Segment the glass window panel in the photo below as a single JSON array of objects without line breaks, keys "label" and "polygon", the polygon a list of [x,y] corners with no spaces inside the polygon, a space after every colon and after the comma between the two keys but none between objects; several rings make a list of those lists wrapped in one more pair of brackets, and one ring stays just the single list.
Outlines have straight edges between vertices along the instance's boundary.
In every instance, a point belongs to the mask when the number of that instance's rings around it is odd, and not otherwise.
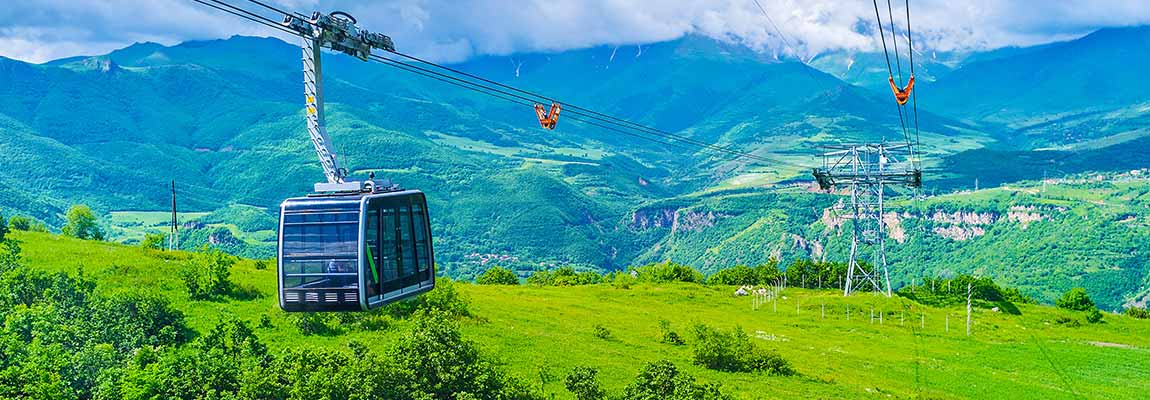
[{"label": "glass window panel", "polygon": [[366,296],[371,297],[379,295],[380,285],[380,268],[381,264],[379,246],[380,213],[378,209],[373,209],[368,212],[366,220],[365,233],[365,250],[364,258],[367,270],[366,274],[368,278],[366,281]]},{"label": "glass window panel", "polygon": [[401,246],[401,265],[400,276],[405,277],[410,276],[415,274],[416,261],[412,237],[412,228],[410,211],[410,207],[402,206],[399,210],[400,235],[399,239]]},{"label": "glass window panel", "polygon": [[304,289],[335,288],[358,288],[357,267],[359,226],[357,218],[358,212],[338,212],[320,213],[314,212],[285,214],[283,232],[283,260],[284,287]]},{"label": "glass window panel", "polygon": [[416,250],[418,265],[418,270],[422,272],[430,269],[431,265],[430,257],[429,234],[427,224],[427,217],[422,206],[418,204],[412,206],[413,212],[414,233]]},{"label": "glass window panel", "polygon": [[382,265],[384,276],[384,282],[390,282],[396,280],[399,275],[399,260],[398,243],[396,239],[397,227],[397,220],[398,216],[394,208],[381,208],[382,224],[381,251]]}]

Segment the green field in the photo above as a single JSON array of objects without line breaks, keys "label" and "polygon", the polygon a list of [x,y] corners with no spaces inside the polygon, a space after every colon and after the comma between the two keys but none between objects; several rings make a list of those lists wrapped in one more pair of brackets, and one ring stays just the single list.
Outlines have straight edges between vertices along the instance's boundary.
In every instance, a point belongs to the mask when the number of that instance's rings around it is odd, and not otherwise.
[{"label": "green field", "polygon": [[[622,390],[644,363],[666,358],[702,381],[721,382],[725,390],[741,398],[1109,398],[1143,398],[1150,388],[1145,367],[1150,357],[1150,322],[1107,313],[1103,323],[1069,327],[1054,322],[1060,315],[1082,320],[1081,315],[1044,306],[1019,305],[1021,316],[975,309],[972,337],[965,336],[964,309],[927,307],[902,299],[861,295],[845,298],[835,291],[785,289],[782,299],[753,311],[750,298],[731,296],[733,288],[688,284],[642,285],[620,290],[609,285],[575,287],[491,286],[456,284],[457,288],[470,300],[473,317],[463,319],[463,333],[520,379],[539,387],[541,371],[553,377],[541,390],[571,399],[561,380],[575,366],[600,367],[600,379],[610,392]],[[304,347],[340,349],[355,339],[373,348],[384,348],[409,328],[408,321],[398,320],[385,330],[373,332],[351,331],[329,336],[304,336],[276,306],[274,267],[256,271],[254,261],[244,260],[234,267],[232,276],[237,285],[256,288],[263,296],[255,300],[189,301],[177,273],[190,253],[164,253],[116,244],[85,242],[53,235],[21,232],[12,235],[23,243],[25,261],[35,269],[75,273],[80,268],[99,285],[97,291],[104,294],[144,291],[163,295],[186,315],[190,327],[202,333],[221,320],[235,316],[254,324],[263,316],[269,316],[273,327],[257,329],[258,337],[274,350]],[[791,362],[800,375],[794,377],[718,372],[692,365],[690,327],[698,322],[721,328],[742,327],[760,346],[775,350]],[[660,318],[689,339],[685,347],[660,344]],[[611,340],[599,339],[592,331],[599,324],[611,331]],[[871,311],[883,314],[882,322],[871,318]]]}]

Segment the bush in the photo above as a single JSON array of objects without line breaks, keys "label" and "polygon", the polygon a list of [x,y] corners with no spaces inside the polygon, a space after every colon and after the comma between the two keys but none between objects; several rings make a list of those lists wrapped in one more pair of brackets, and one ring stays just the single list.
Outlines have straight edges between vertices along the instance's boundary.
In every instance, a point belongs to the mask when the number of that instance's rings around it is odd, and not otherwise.
[{"label": "bush", "polygon": [[496,266],[488,269],[480,276],[476,279],[476,283],[482,285],[519,285],[519,277],[511,270]]},{"label": "bush", "polygon": [[88,206],[82,205],[74,205],[69,210],[66,217],[67,222],[62,229],[62,234],[85,240],[95,240],[102,241],[105,237],[104,231],[98,226],[97,219],[92,211]]},{"label": "bush", "polygon": [[[411,372],[413,379],[410,383],[411,387],[419,388],[436,399],[471,398],[494,399],[525,399],[534,397],[523,383],[509,376],[481,357],[478,346],[471,341],[463,339],[456,324],[447,313],[434,311],[416,315],[414,327],[410,333],[401,337],[397,343],[388,353],[388,357]],[[460,394],[469,394],[471,397],[456,397]]]},{"label": "bush", "polygon": [[587,367],[576,367],[566,377],[564,381],[566,389],[573,394],[576,400],[602,400],[606,398],[606,392],[602,389],[597,377],[598,369]]},{"label": "bush", "polygon": [[152,234],[148,233],[150,234],[145,234],[144,240],[140,242],[141,247],[146,249],[159,250],[163,248],[164,243],[166,240],[166,235],[162,234]]},{"label": "bush", "polygon": [[671,328],[669,321],[664,320],[660,320],[659,325],[661,333],[661,343],[669,344],[677,346],[686,344],[680,335]]},{"label": "bush", "polygon": [[306,335],[332,336],[342,333],[343,330],[339,323],[338,319],[332,318],[336,314],[320,313],[299,313],[291,316],[290,322],[298,329],[301,334]]},{"label": "bush", "polygon": [[612,337],[610,330],[604,326],[600,324],[596,324],[593,328],[594,330],[594,334],[597,338],[605,340],[610,340]]},{"label": "bush", "polygon": [[779,355],[754,345],[746,333],[737,328],[730,332],[722,332],[701,324],[695,327],[696,344],[694,350],[694,363],[710,369],[729,372],[757,372],[762,371],[777,375],[789,376],[795,373],[788,362]]},{"label": "bush", "polygon": [[469,302],[465,296],[459,293],[455,286],[459,284],[448,278],[442,277],[436,279],[434,289],[414,299],[389,304],[383,308],[384,312],[395,317],[408,317],[420,312],[428,312],[437,311],[458,317],[465,317],[470,316]]},{"label": "bush", "polygon": [[1150,310],[1146,309],[1143,309],[1135,307],[1130,307],[1125,310],[1125,315],[1138,319],[1150,319]]},{"label": "bush", "polygon": [[27,231],[31,230],[32,226],[32,222],[28,217],[22,216],[14,216],[9,219],[8,223],[9,227],[13,230]]},{"label": "bush", "polygon": [[1064,315],[1056,317],[1055,322],[1060,325],[1071,327],[1080,327],[1082,322],[1069,316]]},{"label": "bush", "polygon": [[256,260],[254,266],[255,270],[265,270],[269,267],[269,262],[266,260]]},{"label": "bush", "polygon": [[537,271],[527,278],[527,283],[531,285],[546,286],[576,286],[598,284],[604,282],[604,277],[594,271],[576,272],[575,269],[569,266],[565,266],[551,271],[545,270]]},{"label": "bush", "polygon": [[1102,322],[1103,316],[1100,310],[1093,308],[1086,312],[1086,318],[1087,322],[1092,323],[1098,323]]},{"label": "bush", "polygon": [[21,266],[21,259],[20,255],[21,251],[18,241],[9,238],[2,241],[0,241],[0,274],[13,270]]},{"label": "bush", "polygon": [[637,278],[630,273],[622,271],[616,271],[604,277],[605,280],[609,281],[612,286],[617,289],[629,289],[633,286],[638,283]]},{"label": "bush", "polygon": [[1096,308],[1094,303],[1089,297],[1084,288],[1073,288],[1062,295],[1056,302],[1056,307],[1074,311],[1088,311]]},{"label": "bush", "polygon": [[622,399],[627,400],[644,400],[653,399],[680,400],[722,400],[733,399],[733,396],[723,394],[718,384],[701,384],[696,382],[695,378],[680,372],[670,361],[662,360],[647,364],[642,368],[634,381],[625,387]]},{"label": "bush", "polygon": [[37,232],[48,232],[48,228],[43,222],[37,221],[25,216],[14,216],[9,219],[8,224],[11,230],[15,230]]},{"label": "bush", "polygon": [[711,285],[725,285],[729,286],[758,285],[759,281],[753,269],[744,265],[738,265],[734,267],[718,271],[706,279],[706,284]]},{"label": "bush", "polygon": [[651,264],[633,269],[637,272],[637,277],[640,282],[660,283],[673,282],[702,283],[704,280],[702,273],[692,267],[675,263],[670,261],[667,261],[659,263]]},{"label": "bush", "polygon": [[230,277],[230,269],[236,262],[235,258],[224,253],[220,250],[205,246],[190,260],[186,263],[181,271],[181,275],[190,297],[194,300],[201,300],[210,299],[231,294],[233,287]]}]

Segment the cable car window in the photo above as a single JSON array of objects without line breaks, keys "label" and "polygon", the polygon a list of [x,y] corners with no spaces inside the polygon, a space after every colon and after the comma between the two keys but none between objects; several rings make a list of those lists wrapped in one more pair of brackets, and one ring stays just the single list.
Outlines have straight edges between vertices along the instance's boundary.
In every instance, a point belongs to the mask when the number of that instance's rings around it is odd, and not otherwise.
[{"label": "cable car window", "polygon": [[365,253],[363,256],[365,265],[367,269],[365,283],[365,294],[368,299],[379,295],[381,286],[380,273],[381,259],[379,258],[380,252],[380,210],[371,208],[368,212],[364,229],[365,235]]},{"label": "cable car window", "polygon": [[417,203],[412,205],[415,245],[415,250],[417,254],[419,276],[418,280],[424,280],[429,279],[429,272],[432,267],[430,259],[430,250],[428,247],[428,237],[425,210],[422,205]]},{"label": "cable car window", "polygon": [[354,288],[358,286],[357,271],[357,253],[359,226],[355,212],[305,212],[285,215],[283,233],[283,269],[285,288]]},{"label": "cable car window", "polygon": [[401,249],[401,261],[400,277],[403,278],[403,286],[412,285],[411,278],[416,272],[416,259],[414,253],[414,246],[411,245],[412,239],[411,208],[405,205],[399,208],[399,241]]},{"label": "cable car window", "polygon": [[384,287],[383,292],[385,293],[399,288],[398,282],[400,265],[398,243],[396,239],[397,225],[397,221],[398,216],[395,209],[386,207],[380,209],[382,220],[381,239],[382,237],[381,255],[384,262],[381,263],[384,275],[383,281]]}]

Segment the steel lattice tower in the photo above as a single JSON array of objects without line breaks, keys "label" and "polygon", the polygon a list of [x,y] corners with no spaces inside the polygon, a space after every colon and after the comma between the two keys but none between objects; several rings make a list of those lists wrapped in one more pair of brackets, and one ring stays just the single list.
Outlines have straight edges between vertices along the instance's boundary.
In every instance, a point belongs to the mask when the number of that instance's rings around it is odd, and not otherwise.
[{"label": "steel lattice tower", "polygon": [[916,188],[921,186],[921,171],[912,161],[912,147],[908,144],[894,144],[878,143],[870,144],[827,146],[822,156],[823,166],[814,170],[814,175],[821,189],[830,190],[845,186],[849,188],[851,202],[849,212],[853,227],[850,258],[847,279],[844,285],[844,296],[864,288],[870,288],[889,297],[891,292],[887,262],[885,252],[886,225],[883,219],[885,211],[884,199],[886,186],[892,185]]}]

